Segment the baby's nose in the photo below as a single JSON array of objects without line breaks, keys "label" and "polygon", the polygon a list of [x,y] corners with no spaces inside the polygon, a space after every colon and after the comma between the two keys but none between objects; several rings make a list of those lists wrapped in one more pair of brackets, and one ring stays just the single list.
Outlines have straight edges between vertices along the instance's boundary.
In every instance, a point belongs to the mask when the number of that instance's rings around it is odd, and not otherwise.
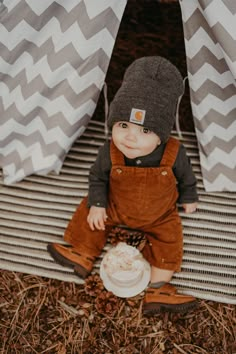
[{"label": "baby's nose", "polygon": [[131,141],[135,141],[136,139],[136,135],[134,133],[130,132],[128,132],[126,136],[126,139]]}]

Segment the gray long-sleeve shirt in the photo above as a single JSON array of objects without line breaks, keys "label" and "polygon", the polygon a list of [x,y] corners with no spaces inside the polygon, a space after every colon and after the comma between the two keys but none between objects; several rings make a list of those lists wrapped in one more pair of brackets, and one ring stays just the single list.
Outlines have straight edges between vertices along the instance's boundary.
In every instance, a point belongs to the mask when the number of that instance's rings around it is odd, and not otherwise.
[{"label": "gray long-sleeve shirt", "polygon": [[[107,207],[109,188],[109,178],[112,165],[110,155],[110,142],[106,142],[99,150],[97,158],[90,171],[89,180],[89,187],[88,202],[89,206]],[[192,203],[197,201],[198,199],[196,187],[196,179],[192,170],[192,166],[186,153],[186,149],[181,143],[180,145],[179,151],[173,167],[173,172],[176,178],[179,195],[178,203],[182,204],[185,203]],[[151,154],[133,159],[129,159],[125,157],[125,164],[128,166],[135,166],[140,168],[151,167],[159,167],[164,151],[166,144],[160,144]]]}]

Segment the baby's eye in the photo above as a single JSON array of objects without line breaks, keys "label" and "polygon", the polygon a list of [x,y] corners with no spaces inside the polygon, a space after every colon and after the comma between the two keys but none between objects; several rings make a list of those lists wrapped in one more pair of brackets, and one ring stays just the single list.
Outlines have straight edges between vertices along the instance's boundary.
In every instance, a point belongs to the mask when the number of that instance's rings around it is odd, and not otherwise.
[{"label": "baby's eye", "polygon": [[127,128],[128,124],[127,126],[127,123],[123,122],[120,122],[119,125],[121,128]]},{"label": "baby's eye", "polygon": [[152,131],[148,128],[144,127],[142,129],[143,133],[148,134],[152,133],[150,132]]}]

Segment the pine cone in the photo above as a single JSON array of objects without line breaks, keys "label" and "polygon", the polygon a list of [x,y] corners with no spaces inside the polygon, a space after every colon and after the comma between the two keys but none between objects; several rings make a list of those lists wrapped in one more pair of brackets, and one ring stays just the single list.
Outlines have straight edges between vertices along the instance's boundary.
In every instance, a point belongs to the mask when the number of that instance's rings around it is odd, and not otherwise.
[{"label": "pine cone", "polygon": [[108,237],[109,242],[114,246],[116,245],[120,242],[126,242],[127,234],[127,233],[126,229],[118,226],[114,226],[111,230]]},{"label": "pine cone", "polygon": [[119,300],[112,292],[108,291],[102,291],[98,296],[95,301],[95,307],[96,309],[100,314],[107,315],[111,316],[115,314],[119,308]]},{"label": "pine cone", "polygon": [[96,273],[89,276],[85,279],[85,283],[84,287],[85,293],[93,297],[95,297],[101,293],[104,289],[104,286],[99,274]]},{"label": "pine cone", "polygon": [[142,231],[138,230],[134,230],[132,229],[119,226],[114,226],[111,230],[108,237],[109,242],[114,246],[118,244],[120,242],[125,242],[129,245],[135,247],[139,250],[141,251],[144,247],[147,241],[146,233]]}]

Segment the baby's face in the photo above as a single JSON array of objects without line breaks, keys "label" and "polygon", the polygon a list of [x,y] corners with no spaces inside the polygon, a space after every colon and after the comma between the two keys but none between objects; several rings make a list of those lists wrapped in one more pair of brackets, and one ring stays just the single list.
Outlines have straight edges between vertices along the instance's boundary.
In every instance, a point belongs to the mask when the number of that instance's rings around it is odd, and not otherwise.
[{"label": "baby's face", "polygon": [[112,132],[112,137],[113,141],[116,146],[126,157],[131,159],[147,155],[151,153],[161,142],[159,137],[153,132],[143,126],[123,121],[119,121],[121,122],[117,122],[113,125]]}]

